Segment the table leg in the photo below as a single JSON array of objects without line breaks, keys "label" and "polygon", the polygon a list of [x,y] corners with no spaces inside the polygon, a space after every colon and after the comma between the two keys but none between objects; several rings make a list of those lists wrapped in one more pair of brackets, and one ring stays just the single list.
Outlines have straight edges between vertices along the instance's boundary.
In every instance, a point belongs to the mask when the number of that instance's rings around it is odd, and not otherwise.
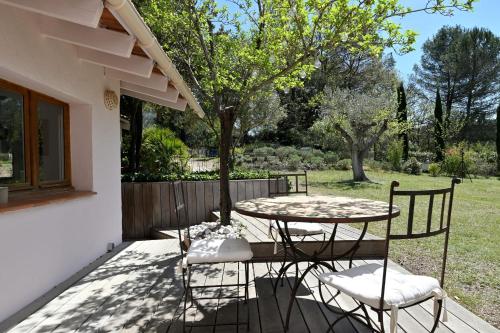
[{"label": "table leg", "polygon": [[[333,249],[335,236],[337,228],[335,226],[334,231],[327,241],[323,243],[319,250],[312,255],[309,255],[296,247],[289,232],[287,223],[285,221],[283,229],[278,221],[276,221],[278,229],[283,241],[283,245],[287,244],[292,254],[291,262],[285,265],[283,265],[278,274],[278,279],[282,276],[284,277],[288,269],[295,264],[296,268],[296,276],[289,303],[285,323],[285,331],[288,330],[291,312],[298,289],[305,277],[310,271],[319,267],[324,267],[332,271],[336,271],[333,262],[344,257],[349,257],[349,266],[351,269],[353,259],[356,252],[360,248],[360,243],[366,234],[368,223],[365,223],[362,231],[359,237],[350,249],[339,255],[333,257]],[[330,246],[331,252],[331,263],[322,260],[318,257]],[[298,263],[303,261],[307,261],[309,266],[299,275]],[[283,251],[287,251],[286,247]],[[276,286],[274,291],[276,292]]]}]

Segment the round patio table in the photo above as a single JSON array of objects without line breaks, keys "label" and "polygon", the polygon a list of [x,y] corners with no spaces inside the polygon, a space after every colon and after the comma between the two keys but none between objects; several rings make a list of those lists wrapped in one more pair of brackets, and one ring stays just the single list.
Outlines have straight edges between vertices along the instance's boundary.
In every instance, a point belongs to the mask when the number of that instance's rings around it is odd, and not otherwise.
[{"label": "round patio table", "polygon": [[[400,212],[399,207],[393,206],[391,211],[387,202],[364,199],[336,196],[310,196],[299,195],[295,196],[266,197],[242,201],[235,203],[235,210],[241,214],[264,219],[275,220],[286,252],[289,247],[293,258],[289,263],[282,266],[278,274],[278,280],[291,266],[296,265],[296,277],[290,300],[284,329],[288,328],[291,311],[297,291],[307,273],[319,267],[324,267],[336,272],[334,261],[344,257],[349,257],[349,267],[352,266],[353,257],[366,233],[369,222],[388,220],[390,214],[391,218],[399,216]],[[289,232],[287,222],[301,222],[330,223],[335,224],[331,236],[323,241],[321,245],[312,255],[304,252],[297,247]],[[358,239],[354,242],[353,246],[343,253],[334,256],[333,251],[336,232],[338,223],[363,223],[364,225]],[[318,257],[328,249],[331,249],[330,262],[324,261]],[[308,262],[308,267],[298,276],[298,262]],[[278,221],[284,221],[283,225]]]}]

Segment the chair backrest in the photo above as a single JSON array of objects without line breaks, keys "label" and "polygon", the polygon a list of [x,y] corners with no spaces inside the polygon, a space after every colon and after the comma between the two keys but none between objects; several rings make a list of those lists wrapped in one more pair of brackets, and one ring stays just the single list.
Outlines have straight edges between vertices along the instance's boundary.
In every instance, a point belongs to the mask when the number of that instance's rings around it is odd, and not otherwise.
[{"label": "chair backrest", "polygon": [[[390,189],[389,212],[389,216],[387,224],[385,250],[383,280],[382,288],[381,307],[382,305],[385,288],[386,274],[389,250],[389,244],[391,240],[398,240],[424,238],[438,235],[444,233],[444,245],[441,269],[440,284],[443,288],[447,256],[450,226],[455,185],[460,183],[459,178],[453,178],[451,182],[451,186],[447,188],[431,190],[396,190],[399,185],[398,181],[393,181]],[[408,218],[407,222],[404,226],[404,232],[393,233],[392,228],[392,216],[394,197],[400,197],[405,198],[409,201]],[[425,223],[423,226],[417,226],[415,222],[416,198],[420,200],[427,200],[428,204],[427,207]],[[433,212],[437,205],[438,209],[438,222],[435,221]],[[424,227],[425,230],[418,230],[419,227]]]},{"label": "chair backrest", "polygon": [[[285,196],[293,194],[304,194],[308,195],[307,171],[305,169],[302,173],[298,172],[290,173],[276,173],[268,175],[268,187],[269,197],[278,196]],[[291,178],[294,183],[290,185],[289,178]],[[303,179],[302,183],[298,180]]]},{"label": "chair backrest", "polygon": [[174,193],[175,209],[177,220],[177,225],[179,241],[180,243],[181,253],[183,256],[184,246],[184,241],[182,231],[182,227],[187,225],[187,238],[189,242],[191,239],[189,228],[189,220],[187,217],[187,212],[184,199],[184,192],[183,187],[181,181],[174,181],[173,183]]}]

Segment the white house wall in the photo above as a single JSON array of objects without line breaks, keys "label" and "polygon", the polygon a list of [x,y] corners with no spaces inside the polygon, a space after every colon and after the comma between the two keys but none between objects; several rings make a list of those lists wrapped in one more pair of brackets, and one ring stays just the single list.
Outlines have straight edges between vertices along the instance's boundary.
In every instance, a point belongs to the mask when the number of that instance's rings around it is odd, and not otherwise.
[{"label": "white house wall", "polygon": [[79,190],[91,190],[98,193],[94,196],[7,213],[0,213],[0,321],[5,319],[73,274],[105,252],[107,243],[112,242],[118,245],[121,241],[120,142],[120,122],[118,110],[108,111],[103,106],[103,91],[110,88],[119,94],[120,86],[118,80],[106,79],[102,67],[78,60],[75,47],[40,35],[35,14],[0,4],[0,78],[4,79],[70,103],[71,148],[73,185]]}]

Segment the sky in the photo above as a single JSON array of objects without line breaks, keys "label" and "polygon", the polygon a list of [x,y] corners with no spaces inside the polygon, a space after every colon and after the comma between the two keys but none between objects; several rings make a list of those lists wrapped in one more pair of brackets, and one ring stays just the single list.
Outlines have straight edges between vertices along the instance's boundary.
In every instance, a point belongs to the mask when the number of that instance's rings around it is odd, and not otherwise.
[{"label": "sky", "polygon": [[[414,64],[419,62],[422,54],[421,49],[424,42],[431,37],[444,25],[459,25],[469,28],[477,26],[487,28],[497,35],[500,35],[500,0],[480,0],[474,6],[474,12],[466,12],[456,11],[453,17],[447,17],[437,14],[416,13],[402,18],[399,22],[404,29],[410,29],[416,31],[418,34],[415,46],[416,50],[404,55],[399,55],[393,54],[396,61],[396,67],[402,78],[406,80],[409,74],[411,74]],[[416,8],[427,0],[408,0],[402,2],[406,5]]]}]

